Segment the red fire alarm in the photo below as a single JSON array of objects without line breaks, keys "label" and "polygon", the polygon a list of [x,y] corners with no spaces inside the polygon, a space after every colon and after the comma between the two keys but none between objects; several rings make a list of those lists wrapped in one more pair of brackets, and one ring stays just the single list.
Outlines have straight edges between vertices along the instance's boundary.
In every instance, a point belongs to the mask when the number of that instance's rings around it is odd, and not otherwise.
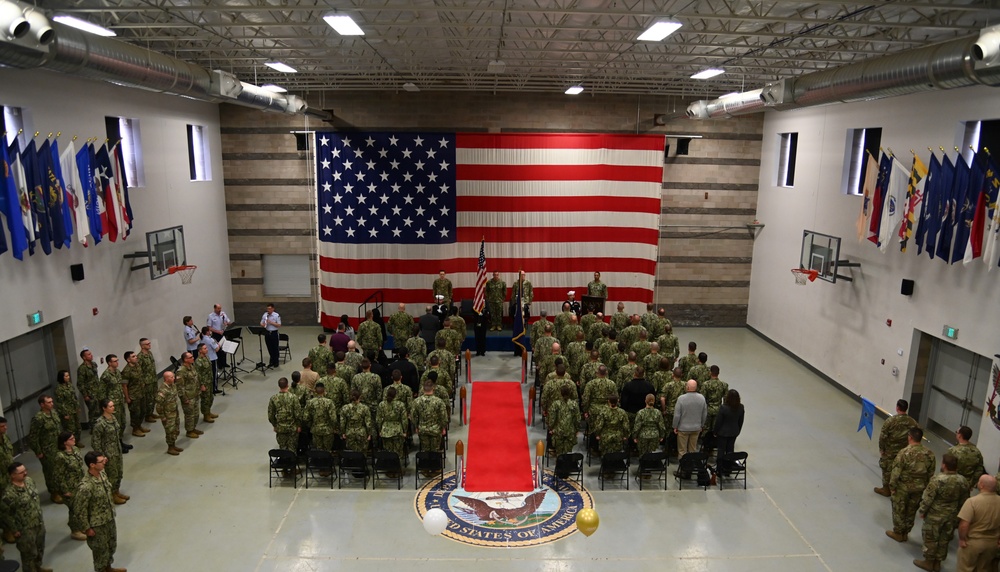
[{"label": "red fire alarm", "polygon": [[94,307],[92,310],[92,312],[94,316],[98,315],[99,311],[97,307]]},{"label": "red fire alarm", "polygon": [[886,321],[886,325],[889,327],[893,326],[892,325],[892,321],[891,319],[887,319]]}]

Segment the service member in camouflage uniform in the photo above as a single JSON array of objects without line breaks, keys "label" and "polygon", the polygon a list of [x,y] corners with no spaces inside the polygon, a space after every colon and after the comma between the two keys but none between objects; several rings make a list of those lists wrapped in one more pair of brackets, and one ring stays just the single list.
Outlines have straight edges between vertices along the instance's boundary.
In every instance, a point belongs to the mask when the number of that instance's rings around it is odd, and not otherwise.
[{"label": "service member in camouflage uniform", "polygon": [[57,385],[55,391],[55,409],[60,421],[62,429],[73,434],[79,443],[82,430],[79,417],[81,410],[80,401],[72,384],[69,371],[65,370],[60,370],[57,375]]},{"label": "service member in camouflage uniform", "polygon": [[184,429],[188,438],[197,439],[204,432],[197,429],[198,413],[200,402],[200,390],[201,384],[194,366],[194,355],[190,352],[184,352],[181,357],[181,365],[177,370],[176,380],[180,397],[184,420]]},{"label": "service member in camouflage uniform", "polygon": [[603,365],[600,361],[598,350],[590,350],[586,355],[590,358],[580,367],[580,387],[581,391],[585,390],[587,384],[596,377],[598,368]]},{"label": "service member in camouflage uniform", "polygon": [[908,445],[898,453],[893,465],[889,483],[892,499],[893,530],[886,530],[886,535],[900,542],[905,542],[908,534],[913,526],[915,517],[923,492],[934,473],[936,463],[934,453],[922,445],[923,430],[915,426],[907,432]]},{"label": "service member in camouflage uniform", "polygon": [[579,323],[585,334],[585,336],[588,335],[592,326],[599,321],[598,316],[594,314],[592,307],[591,309],[580,317]]},{"label": "service member in camouflage uniform", "polygon": [[72,539],[81,541],[86,540],[85,529],[74,514],[73,506],[76,496],[76,492],[86,470],[81,453],[76,448],[76,438],[71,432],[65,431],[58,436],[58,451],[55,455],[53,475],[55,488],[69,510],[69,519],[68,523]]},{"label": "service member in camouflage uniform", "polygon": [[488,314],[490,321],[490,330],[497,331],[502,330],[503,304],[505,300],[506,290],[506,284],[500,277],[499,272],[494,271],[492,278],[486,283],[485,290],[485,298]]},{"label": "service member in camouflage uniform", "polygon": [[6,469],[10,483],[4,491],[0,503],[0,517],[6,530],[11,531],[21,558],[21,569],[25,572],[51,572],[51,569],[42,567],[45,545],[46,532],[38,493],[32,479],[27,476],[27,469],[21,462],[13,462]]},{"label": "service member in camouflage uniform", "polygon": [[348,450],[359,452],[367,452],[373,431],[372,421],[373,417],[370,409],[361,401],[361,394],[357,389],[352,389],[350,395],[351,402],[344,406],[339,413],[341,429]]},{"label": "service member in camouflage uniform", "polygon": [[668,357],[661,357],[658,365],[659,369],[653,375],[650,380],[656,392],[656,396],[660,396],[665,385],[672,379],[673,375],[672,369],[670,367],[671,363]]},{"label": "service member in camouflage uniform", "polygon": [[[395,384],[386,388],[385,400],[380,402],[377,407],[376,422],[383,449],[397,454],[402,463],[406,458],[404,442],[408,430],[409,422],[406,406],[397,397],[397,392]],[[399,387],[405,387],[400,384]]]},{"label": "service member in camouflage uniform", "polygon": [[81,351],[80,356],[83,361],[78,368],[77,375],[77,386],[87,408],[88,422],[92,428],[93,423],[100,414],[99,405],[99,385],[98,366],[93,360],[93,354],[88,348]]},{"label": "service member in camouflage uniform", "polygon": [[918,426],[917,421],[907,415],[908,403],[905,399],[898,399],[896,406],[896,415],[888,418],[883,424],[879,436],[879,446],[880,456],[879,463],[882,473],[882,486],[874,489],[876,493],[887,497],[891,495],[889,484],[890,477],[896,456],[907,444],[907,434],[910,429]]},{"label": "service member in camouflage uniform", "polygon": [[346,362],[346,352],[341,352],[339,351],[335,353],[336,376],[343,380],[347,385],[349,387],[357,371]]},{"label": "service member in camouflage uniform", "polygon": [[278,448],[294,452],[297,450],[298,433],[300,432],[301,406],[300,401],[288,391],[289,383],[287,378],[281,377],[278,382],[279,392],[270,398],[268,405],[268,420],[275,432]]},{"label": "service member in camouflage uniform", "polygon": [[665,325],[665,333],[657,338],[656,340],[660,347],[660,351],[671,360],[671,367],[680,355],[679,342],[677,336],[672,333],[672,325]]},{"label": "service member in camouflage uniform", "polygon": [[675,367],[672,373],[672,379],[662,386],[658,395],[660,399],[661,407],[663,411],[668,432],[665,444],[665,449],[669,456],[677,452],[677,435],[672,431],[673,427],[673,419],[677,401],[685,392],[686,381],[682,378],[682,372],[680,367]]},{"label": "service member in camouflage uniform", "polygon": [[420,451],[440,451],[442,447],[442,437],[446,433],[449,420],[446,405],[442,400],[434,395],[435,383],[429,379],[423,382],[423,394],[413,401],[412,411],[413,421],[420,439]]},{"label": "service member in camouflage uniform", "polygon": [[365,320],[358,327],[356,337],[357,344],[365,351],[372,350],[381,351],[383,347],[383,338],[381,326],[375,321],[371,310],[366,311]]},{"label": "service member in camouflage uniform", "polygon": [[122,375],[119,369],[119,358],[114,354],[108,354],[105,359],[108,368],[101,374],[98,395],[99,399],[108,399],[115,402],[114,414],[120,429],[119,441],[123,443],[124,432],[126,424],[126,415],[127,403]]},{"label": "service member in camouflage uniform", "polygon": [[453,289],[451,281],[446,278],[446,272],[440,269],[438,278],[434,280],[432,287],[433,294],[443,296],[443,304],[450,306],[453,300]]},{"label": "service member in camouflage uniform", "polygon": [[214,397],[212,380],[213,378],[213,370],[211,362],[208,357],[208,346],[201,342],[198,346],[198,356],[195,361],[195,370],[198,376],[199,388],[199,397],[200,411],[205,422],[214,423],[219,416],[213,413],[211,410],[214,403]]},{"label": "service member in camouflage uniform", "polygon": [[322,333],[317,336],[318,345],[309,350],[308,356],[311,362],[313,370],[323,375],[327,370],[327,365],[334,362],[331,350],[326,344],[327,338],[326,334]]},{"label": "service member in camouflage uniform", "polygon": [[645,399],[646,407],[637,413],[633,424],[632,437],[637,446],[640,456],[657,450],[660,443],[666,434],[666,425],[661,411],[654,407],[656,399],[653,394],[648,394]]},{"label": "service member in camouflage uniform", "polygon": [[588,283],[587,287],[589,296],[595,296],[607,299],[608,293],[607,285],[601,281],[601,273],[594,271],[594,280]]},{"label": "service member in camouflage uniform", "polygon": [[577,333],[575,341],[572,341],[567,348],[566,355],[568,362],[568,371],[574,380],[579,381],[582,367],[589,356],[589,352],[583,331]]},{"label": "service member in camouflage uniform", "polygon": [[413,325],[413,335],[407,341],[405,345],[407,352],[407,358],[417,369],[418,373],[424,370],[428,351],[426,342],[419,335],[419,325]]},{"label": "service member in camouflage uniform", "polygon": [[[554,330],[554,325],[548,318],[548,312],[546,309],[542,309],[539,315],[539,319],[534,322],[530,327],[529,334],[532,350],[533,352],[537,352],[538,344],[539,339],[546,335],[550,335]],[[548,334],[546,334],[546,327],[549,327]]]},{"label": "service member in camouflage uniform", "polygon": [[79,487],[74,507],[80,521],[85,528],[88,545],[92,553],[95,572],[126,572],[125,568],[113,568],[112,565],[117,547],[117,531],[115,518],[113,484],[103,472],[108,462],[108,458],[97,450],[86,453],[84,460],[88,470]]},{"label": "service member in camouflage uniform", "polygon": [[38,399],[40,409],[31,420],[27,441],[29,446],[41,463],[45,485],[54,503],[62,503],[61,499],[52,486],[54,458],[57,451],[57,439],[61,429],[61,423],[54,410],[54,402],[51,396],[42,394]]},{"label": "service member in camouflage uniform", "polygon": [[176,440],[180,431],[180,423],[178,406],[179,396],[178,389],[175,383],[175,373],[166,370],[163,375],[163,383],[155,398],[155,408],[164,429],[168,447],[167,454],[176,456],[184,450],[176,445]]},{"label": "service member in camouflage uniform", "polygon": [[634,352],[636,355],[638,363],[641,365],[644,360],[650,353],[652,344],[648,339],[648,334],[645,330],[641,330],[638,332],[639,338],[630,347],[630,351]]},{"label": "service member in camouflage uniform", "polygon": [[630,319],[629,315],[624,310],[625,307],[623,302],[619,302],[617,305],[617,311],[612,316],[610,320],[610,326],[616,333],[620,332],[629,325]]},{"label": "service member in camouflage uniform", "polygon": [[649,352],[638,362],[646,372],[646,376],[651,382],[656,374],[661,371],[661,360],[664,356],[659,353],[659,345],[656,341],[649,344]]},{"label": "service member in camouflage uniform", "polygon": [[957,444],[949,449],[947,452],[955,456],[957,460],[957,472],[965,478],[969,484],[970,488],[978,482],[980,476],[985,473],[984,462],[982,454],[978,448],[970,442],[973,432],[971,428],[967,426],[962,426],[956,433]]},{"label": "service member in camouflage uniform", "polygon": [[[624,343],[626,348],[631,352],[631,345],[640,340],[640,332],[647,330],[641,325],[641,317],[637,314],[633,314],[631,318],[631,325],[624,328],[618,333],[618,343]],[[647,332],[647,340],[648,338],[648,330]]]},{"label": "service member in camouflage uniform", "polygon": [[634,351],[627,354],[627,363],[618,368],[615,377],[615,383],[620,394],[625,384],[633,379],[635,370],[640,367],[637,362],[637,357]]},{"label": "service member in camouflage uniform", "polygon": [[432,355],[429,359],[429,366],[420,379],[421,384],[429,377],[431,373],[436,373],[436,384],[442,387],[446,390],[446,394],[450,397],[454,392],[454,384],[446,369],[441,366],[438,355]]},{"label": "service member in camouflage uniform", "polygon": [[607,407],[607,399],[613,395],[617,396],[617,388],[614,382],[607,377],[608,373],[608,368],[604,365],[600,365],[597,369],[596,377],[587,384],[583,392],[581,400],[581,409],[585,418],[587,418],[592,430],[593,419],[597,416],[598,412]]},{"label": "service member in camouflage uniform", "polygon": [[157,391],[157,371],[155,361],[151,351],[151,341],[147,338],[140,338],[140,351],[138,355],[138,361],[143,380],[144,404],[144,409],[143,416],[146,422],[152,423],[159,419],[155,412]]},{"label": "service member in camouflage uniform", "polygon": [[716,365],[712,365],[709,369],[710,373],[710,378],[701,384],[701,393],[705,396],[708,413],[706,424],[710,431],[715,427],[715,420],[722,402],[726,395],[729,389],[728,383],[719,379],[720,368]]},{"label": "service member in camouflage uniform", "polygon": [[333,401],[337,411],[349,402],[349,398],[350,386],[342,379],[336,375],[336,364],[332,363],[327,366],[326,375],[320,378],[319,383],[323,383],[326,389],[325,395]]},{"label": "service member in camouflage uniform", "polygon": [[451,328],[458,333],[462,340],[464,341],[467,335],[467,324],[464,318],[459,315],[459,307],[453,307],[451,311]]},{"label": "service member in camouflage uniform", "polygon": [[649,336],[651,340],[655,340],[665,333],[665,328],[669,321],[666,317],[664,308],[660,308],[657,313],[657,319],[651,321],[650,326],[647,328],[649,332]]},{"label": "service member in camouflage uniform", "polygon": [[610,330],[610,327],[604,321],[604,317],[603,313],[598,313],[593,323],[586,327],[586,340],[594,345],[595,349],[599,349],[600,344],[599,341],[605,336],[605,329]]},{"label": "service member in camouflage uniform", "polygon": [[574,315],[568,302],[564,302],[561,308],[561,312],[555,317],[554,324],[554,335],[563,345],[563,331],[570,323],[571,318],[576,316]]},{"label": "service member in camouflage uniform", "polygon": [[695,379],[698,383],[698,391],[701,392],[703,391],[702,385],[711,377],[711,371],[707,363],[708,357],[706,352],[700,352],[697,358],[699,362],[688,370],[688,379]]},{"label": "service member in camouflage uniform", "polygon": [[549,407],[547,420],[549,432],[551,436],[552,448],[556,456],[572,452],[576,445],[581,418],[580,410],[574,395],[575,391],[570,386],[562,385],[560,390],[559,399],[555,400]]},{"label": "service member in camouflage uniform", "polygon": [[697,345],[694,341],[688,343],[688,353],[680,357],[677,364],[682,370],[682,377],[689,380],[691,377],[689,373],[691,369],[698,364]]},{"label": "service member in camouflage uniform", "polygon": [[334,444],[334,437],[339,428],[337,410],[333,400],[326,396],[325,384],[318,382],[315,387],[315,397],[307,402],[303,412],[303,420],[310,429],[312,436],[312,448],[332,452]]},{"label": "service member in camouflage uniform", "polygon": [[941,570],[941,562],[947,557],[948,547],[954,535],[958,512],[969,495],[970,486],[965,478],[956,472],[958,465],[958,459],[951,453],[945,453],[942,458],[941,473],[931,478],[922,496],[918,511],[923,520],[922,532],[923,542],[922,548],[923,560],[913,560],[914,566],[932,572]]},{"label": "service member in camouflage uniform", "polygon": [[570,344],[578,339],[582,341],[585,337],[585,334],[581,326],[579,325],[577,316],[572,313],[569,323],[563,328],[562,335],[560,342],[562,346],[568,349]]},{"label": "service member in camouflage uniform", "polygon": [[655,324],[659,319],[655,309],[655,304],[651,303],[647,303],[646,308],[646,312],[640,318],[641,325],[646,329],[648,333],[652,333],[656,328]]},{"label": "service member in camouflage uniform", "polygon": [[444,340],[446,349],[454,356],[458,356],[461,351],[461,347],[466,337],[461,335],[453,328],[451,317],[445,319],[444,328],[437,332],[435,339],[436,346],[439,347],[440,341]]},{"label": "service member in camouflage uniform", "polygon": [[136,437],[144,437],[149,430],[141,426],[145,419],[144,388],[144,383],[140,366],[138,364],[138,355],[128,350],[123,356],[127,363],[120,373],[121,378],[124,383],[123,388],[126,402],[128,406],[131,425],[132,429],[131,434]]},{"label": "service member in camouflage uniform", "polygon": [[8,425],[5,417],[0,416],[0,496],[2,496],[2,492],[10,482],[6,469],[13,460],[14,455],[12,442],[7,434]]},{"label": "service member in camouflage uniform", "polygon": [[356,390],[360,393],[362,401],[369,409],[370,413],[374,415],[376,409],[382,397],[382,386],[380,377],[376,374],[371,372],[371,362],[365,357],[361,364],[362,371],[354,376],[352,380],[351,389]]},{"label": "service member in camouflage uniform", "polygon": [[124,504],[130,497],[120,492],[120,488],[123,477],[123,458],[120,438],[121,430],[115,412],[118,404],[112,400],[105,398],[99,402],[103,413],[98,419],[92,432],[92,445],[94,450],[102,452],[107,458],[105,469],[113,491],[115,504]]},{"label": "service member in camouflage uniform", "polygon": [[404,406],[409,417],[412,410],[413,394],[412,390],[406,385],[402,383],[402,373],[398,370],[394,370],[391,374],[392,383],[383,390],[382,397],[383,401],[387,400],[388,390],[393,387],[396,392],[396,401],[401,402]]},{"label": "service member in camouflage uniform", "polygon": [[405,304],[401,303],[398,306],[398,311],[391,316],[388,321],[387,326],[388,333],[394,338],[394,348],[398,349],[406,346],[406,342],[414,335],[413,331],[414,321],[413,317],[406,312]]},{"label": "service member in camouflage uniform", "polygon": [[592,422],[592,427],[599,444],[599,449],[602,456],[609,453],[622,451],[624,446],[624,440],[628,438],[630,431],[628,417],[625,411],[618,407],[618,395],[613,395],[608,398],[608,407],[600,411]]},{"label": "service member in camouflage uniform", "polygon": [[430,361],[436,355],[439,360],[440,367],[446,371],[450,379],[454,380],[456,375],[456,358],[457,354],[453,353],[447,346],[447,341],[439,338],[436,342],[436,349],[427,354],[425,362],[426,365],[425,370],[429,367]]},{"label": "service member in camouflage uniform", "polygon": [[565,363],[557,363],[555,371],[547,377],[542,387],[541,404],[542,412],[543,416],[547,418],[550,406],[558,399],[562,392],[562,387],[567,387],[571,392],[574,399],[578,399],[578,393],[576,384],[568,374]]}]

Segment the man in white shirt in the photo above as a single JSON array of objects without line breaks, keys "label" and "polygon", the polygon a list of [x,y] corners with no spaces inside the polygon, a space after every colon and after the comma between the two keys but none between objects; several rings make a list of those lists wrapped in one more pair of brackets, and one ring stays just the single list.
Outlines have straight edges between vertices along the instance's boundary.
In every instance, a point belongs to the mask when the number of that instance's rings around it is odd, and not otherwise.
[{"label": "man in white shirt", "polygon": [[281,320],[280,315],[276,312],[273,304],[268,304],[261,320],[260,325],[265,328],[265,342],[268,350],[269,358],[269,367],[273,369],[278,367],[279,353],[279,337],[278,330],[281,325]]},{"label": "man in white shirt", "polygon": [[[213,312],[208,315],[206,325],[210,328],[212,338],[217,342],[221,343],[225,331],[232,322],[230,318],[222,309],[221,304],[215,304],[213,308]],[[221,368],[226,366],[226,355],[221,350],[218,354],[218,361],[217,365]]]}]

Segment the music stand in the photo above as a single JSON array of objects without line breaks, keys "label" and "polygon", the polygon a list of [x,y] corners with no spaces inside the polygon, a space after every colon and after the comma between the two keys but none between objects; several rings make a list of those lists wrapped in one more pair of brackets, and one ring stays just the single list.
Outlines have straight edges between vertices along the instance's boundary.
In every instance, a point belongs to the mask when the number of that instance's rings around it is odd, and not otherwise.
[{"label": "music stand", "polygon": [[221,350],[227,354],[233,360],[227,360],[226,366],[222,368],[219,378],[219,387],[222,391],[222,395],[225,395],[225,387],[227,383],[234,389],[238,389],[238,384],[243,382],[236,374],[236,370],[244,371],[235,364],[235,352],[241,344],[233,340],[225,339],[222,343]]},{"label": "music stand", "polygon": [[[223,333],[224,339],[238,343],[241,354],[241,360],[231,364],[235,367],[234,372],[237,371],[244,373],[250,373],[250,372],[238,366],[248,359],[245,356],[245,347],[243,343],[242,332],[242,327],[231,327]],[[227,359],[227,366],[230,362]]]},{"label": "music stand", "polygon": [[258,337],[260,357],[260,361],[256,363],[255,367],[252,371],[260,370],[262,374],[266,376],[267,364],[263,359],[263,353],[264,337],[266,333],[266,328],[259,326],[251,326],[253,325],[247,327],[251,334],[256,334]]}]

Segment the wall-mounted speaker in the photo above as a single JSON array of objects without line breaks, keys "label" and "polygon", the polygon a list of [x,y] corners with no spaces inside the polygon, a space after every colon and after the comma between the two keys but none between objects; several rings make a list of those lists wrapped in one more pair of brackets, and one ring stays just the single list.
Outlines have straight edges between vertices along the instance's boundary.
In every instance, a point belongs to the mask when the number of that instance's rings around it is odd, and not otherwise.
[{"label": "wall-mounted speaker", "polygon": [[70,266],[72,280],[76,282],[83,281],[85,277],[83,263],[79,264],[74,264]]},{"label": "wall-mounted speaker", "polygon": [[911,296],[913,293],[915,284],[913,280],[903,279],[901,283],[901,294],[905,296]]}]

